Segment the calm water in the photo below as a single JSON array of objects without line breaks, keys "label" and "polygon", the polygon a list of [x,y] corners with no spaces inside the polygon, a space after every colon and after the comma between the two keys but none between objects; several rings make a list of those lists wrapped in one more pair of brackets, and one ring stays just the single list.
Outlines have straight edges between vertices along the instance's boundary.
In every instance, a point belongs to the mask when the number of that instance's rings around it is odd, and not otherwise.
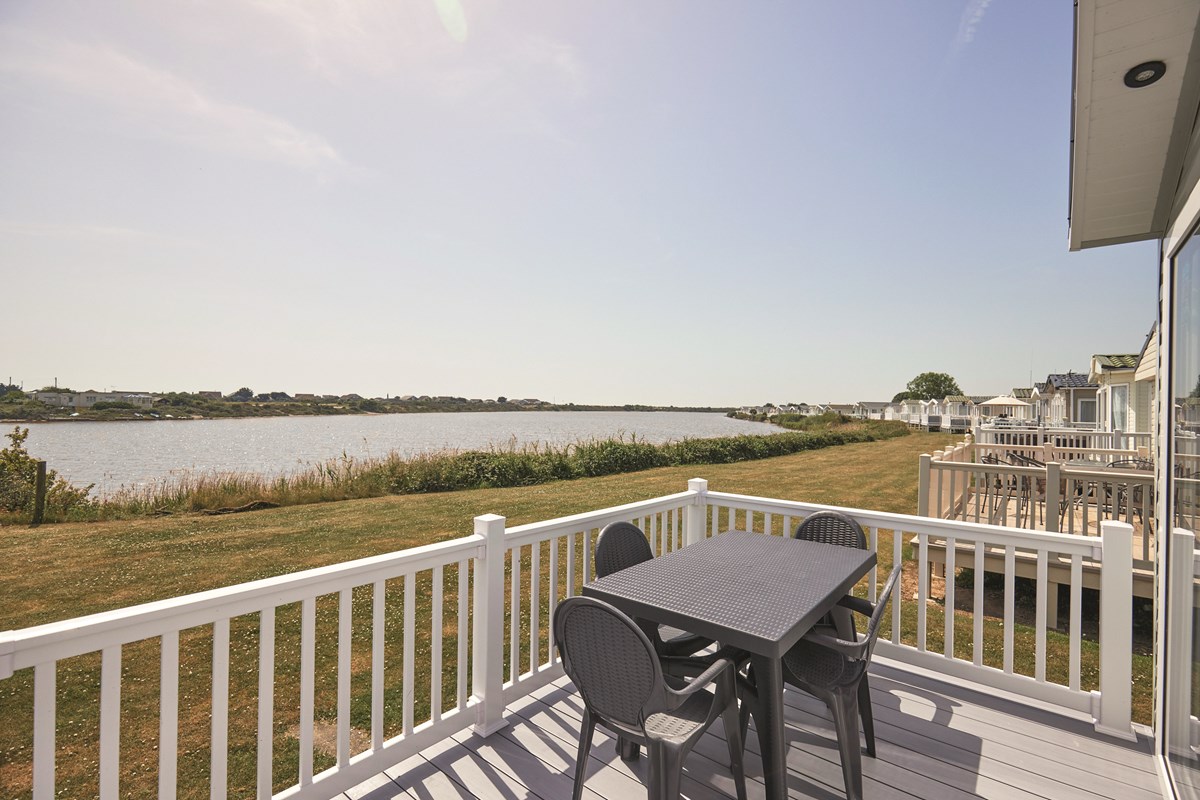
[{"label": "calm water", "polygon": [[655,443],[681,439],[768,433],[766,425],[730,419],[721,414],[676,412],[483,412],[479,413],[395,414],[372,416],[307,417],[102,423],[72,422],[30,424],[29,451],[76,485],[94,483],[99,494],[125,486],[140,486],[192,472],[249,472],[278,475],[345,454],[355,457],[381,457],[393,450],[405,456],[447,449],[479,449],[494,445],[537,443],[562,445],[581,440],[631,435]]}]

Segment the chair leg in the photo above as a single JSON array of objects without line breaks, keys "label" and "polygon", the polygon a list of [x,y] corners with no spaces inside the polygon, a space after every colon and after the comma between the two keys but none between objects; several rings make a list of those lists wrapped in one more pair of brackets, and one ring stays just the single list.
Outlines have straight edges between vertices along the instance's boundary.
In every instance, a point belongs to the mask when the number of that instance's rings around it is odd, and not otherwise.
[{"label": "chair leg", "polygon": [[740,697],[739,720],[740,737],[744,748],[748,733],[748,723],[756,702],[753,668],[749,667],[747,671],[746,679],[738,679],[738,684],[741,689]]},{"label": "chair leg", "polygon": [[873,712],[867,674],[864,673],[858,687],[857,697],[860,717],[861,717],[867,754],[872,758],[876,757],[876,751],[873,724]]},{"label": "chair leg", "polygon": [[726,679],[726,695],[728,701],[722,713],[722,720],[725,731],[730,759],[731,772],[734,778],[737,795],[737,800],[747,800],[743,761],[744,745],[744,739],[741,732],[741,712],[738,707],[735,690],[736,686],[733,676],[729,675]]},{"label": "chair leg", "polygon": [[581,800],[589,754],[595,726],[595,722],[586,707],[584,711],[573,786],[573,800]]},{"label": "chair leg", "polygon": [[834,720],[841,759],[847,800],[862,800],[862,769],[858,725],[859,718],[857,691],[839,692],[835,691],[827,696],[826,700]]},{"label": "chair leg", "polygon": [[647,753],[649,762],[648,777],[648,800],[680,800],[682,763],[685,754],[681,748],[671,747],[662,742],[653,741],[647,744]]},{"label": "chair leg", "polygon": [[618,736],[616,744],[617,753],[623,761],[629,762],[636,761],[640,755],[640,746],[637,742]]}]

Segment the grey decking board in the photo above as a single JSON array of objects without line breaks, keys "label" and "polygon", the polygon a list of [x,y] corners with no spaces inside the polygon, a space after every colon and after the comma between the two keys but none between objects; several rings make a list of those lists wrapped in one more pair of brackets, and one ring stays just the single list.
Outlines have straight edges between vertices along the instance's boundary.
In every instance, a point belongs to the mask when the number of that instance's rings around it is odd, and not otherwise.
[{"label": "grey decking board", "polygon": [[[840,761],[835,748],[831,757],[824,757],[808,749],[789,746],[787,753],[789,795],[801,797],[828,797],[837,800],[844,797],[844,785]],[[685,764],[685,772],[691,775],[710,774],[723,785],[731,798],[734,794],[731,774],[727,765],[727,747],[722,737],[711,734],[704,738]],[[907,797],[922,798],[936,797],[940,800],[948,795],[910,794],[864,770],[864,789],[870,796],[902,799]],[[762,767],[756,738],[752,733],[746,759],[749,795],[753,798],[755,789],[762,793]],[[566,710],[577,723],[580,718],[582,703],[577,694],[560,689],[558,693],[548,693],[546,699],[557,701],[553,707]],[[615,758],[611,744],[606,742],[607,751]],[[719,722],[712,729],[723,736]],[[578,729],[574,727],[570,735],[577,736]],[[826,741],[825,737],[815,737],[819,743]],[[794,735],[789,737],[789,744],[794,743]],[[832,726],[827,733],[833,735]],[[695,760],[700,755],[704,760]]]},{"label": "grey decking board", "polygon": [[[990,742],[1004,745],[1038,758],[1065,764],[1103,778],[1132,786],[1157,790],[1157,775],[1153,772],[1115,762],[1096,753],[1088,740],[1069,734],[1060,734],[1060,730],[1028,724],[1020,731],[981,721],[960,713],[961,705],[952,711],[944,721],[934,715],[933,724],[944,724],[949,731],[983,738]],[[873,707],[877,715],[886,717],[891,713],[907,716],[893,691],[904,691],[904,687],[895,685],[876,687],[872,681]],[[905,702],[923,703],[910,695],[903,698]]]},{"label": "grey decking board", "polygon": [[1070,737],[1071,745],[1083,748],[1111,762],[1119,763],[1150,774],[1157,774],[1152,759],[1144,757],[1152,753],[1152,744],[1142,737],[1135,743],[1097,734],[1090,723],[1048,710],[1017,703],[1005,698],[982,692],[959,683],[934,680],[916,676],[891,667],[873,668],[871,673],[872,689],[876,688],[876,676],[907,689],[917,696],[931,693],[961,701],[960,711],[964,716],[1020,733],[1028,733],[1031,724],[1049,727],[1065,737]]},{"label": "grey decking board", "polygon": [[[1085,723],[948,684],[890,670],[872,680],[879,758],[863,758],[866,796],[883,800],[965,800],[976,797],[1021,800],[1097,797],[1158,799],[1152,759],[1143,743],[1131,746],[1090,737]],[[569,794],[583,702],[565,677],[511,704],[506,713],[511,725],[485,740],[465,732],[386,772],[397,782],[346,793],[351,800],[426,800],[452,798],[556,800]],[[822,702],[798,692],[786,693],[788,797],[844,800],[841,769],[832,725]],[[598,729],[589,763],[585,795],[592,800],[636,800],[644,795],[645,757],[630,765],[617,758],[611,737]],[[734,789],[720,722],[697,746],[685,769],[685,796],[715,800],[731,797]],[[750,800],[764,796],[757,739],[751,731],[746,761]],[[947,726],[921,718],[920,711],[953,705]],[[1028,773],[1033,772],[1058,772],[1050,777]],[[1014,736],[1028,738],[1027,747]],[[900,695],[908,713],[901,711]]]}]

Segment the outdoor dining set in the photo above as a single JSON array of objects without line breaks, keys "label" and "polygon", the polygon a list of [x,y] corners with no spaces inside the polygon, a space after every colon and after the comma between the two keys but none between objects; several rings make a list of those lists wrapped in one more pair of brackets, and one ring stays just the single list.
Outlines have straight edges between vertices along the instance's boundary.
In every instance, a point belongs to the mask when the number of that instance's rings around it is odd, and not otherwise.
[{"label": "outdoor dining set", "polygon": [[[644,533],[630,522],[616,522],[603,529],[595,546],[596,579],[557,607],[553,621],[555,640],[565,670],[583,698],[584,709],[574,781],[574,800],[581,799],[594,729],[598,724],[616,737],[620,757],[630,762],[646,750],[648,795],[651,800],[677,800],[685,758],[717,718],[721,719],[738,800],[747,798],[743,760],[750,719],[755,723],[767,799],[779,800],[788,796],[783,692],[785,683],[825,701],[834,721],[847,798],[863,797],[859,726],[860,718],[868,756],[875,757],[875,742],[867,670],[879,629],[900,576],[899,566],[892,570],[875,604],[851,594],[854,585],[877,565],[861,526],[840,512],[821,511],[803,520],[790,538],[731,530],[656,557]],[[865,633],[856,632],[854,613],[866,618]]]}]

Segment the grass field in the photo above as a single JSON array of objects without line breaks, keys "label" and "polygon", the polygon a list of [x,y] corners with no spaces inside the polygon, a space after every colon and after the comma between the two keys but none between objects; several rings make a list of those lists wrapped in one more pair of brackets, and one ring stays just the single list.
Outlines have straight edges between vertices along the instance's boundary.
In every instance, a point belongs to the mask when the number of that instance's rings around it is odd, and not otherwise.
[{"label": "grass field", "polygon": [[[920,434],[737,464],[678,467],[520,488],[387,497],[281,508],[220,517],[187,515],[106,523],[63,524],[36,530],[9,527],[0,532],[0,577],[7,601],[0,608],[0,629],[17,628],[397,550],[469,534],[477,514],[498,513],[516,525],[682,491],[690,477],[706,477],[712,490],[906,513],[916,510],[917,455],[949,444],[949,435]],[[122,789],[131,796],[152,795],[157,731],[157,646],[147,641],[126,647],[122,696]],[[94,794],[97,758],[95,695],[99,683],[98,656],[62,663],[59,675],[59,785],[71,796]],[[180,796],[207,796],[207,696],[211,665],[211,636],[205,631],[187,631],[181,639]],[[231,636],[230,788],[241,795],[253,781],[257,631],[254,618],[237,618]],[[298,606],[281,606],[277,615],[276,788],[294,781],[296,754],[294,736],[296,695]],[[28,793],[30,674],[27,670],[0,684],[0,754],[0,785]],[[369,634],[355,627],[352,720],[356,729],[369,725]],[[1152,670],[1149,655],[1135,654],[1135,718],[1148,723]],[[456,572],[446,571],[446,665],[454,664]],[[1068,637],[1049,632],[1048,677],[1064,681]],[[1034,630],[1019,626],[1016,631],[1016,670],[1032,675]],[[336,598],[326,596],[317,602],[318,639],[336,636]],[[318,699],[327,714],[334,672],[330,656],[318,653]],[[958,612],[955,651],[970,658],[971,614]],[[1001,623],[986,621],[985,663],[998,664]],[[1095,686],[1097,645],[1083,642],[1083,688]],[[929,649],[940,650],[943,607],[929,604]],[[369,618],[369,586],[354,592],[355,620]],[[417,585],[418,618],[428,614],[429,585],[423,577]],[[915,607],[907,605],[901,635],[910,642],[915,634]],[[400,657],[400,635],[388,624],[388,662]],[[890,560],[890,533],[881,535],[881,564]],[[448,669],[444,696],[451,705],[454,681]],[[397,712],[389,709],[388,734],[397,733]],[[418,698],[417,719],[428,713],[430,700]],[[428,669],[418,670],[417,687],[428,686]],[[426,633],[416,643],[419,655],[429,649]],[[389,701],[401,690],[389,683]]]}]

